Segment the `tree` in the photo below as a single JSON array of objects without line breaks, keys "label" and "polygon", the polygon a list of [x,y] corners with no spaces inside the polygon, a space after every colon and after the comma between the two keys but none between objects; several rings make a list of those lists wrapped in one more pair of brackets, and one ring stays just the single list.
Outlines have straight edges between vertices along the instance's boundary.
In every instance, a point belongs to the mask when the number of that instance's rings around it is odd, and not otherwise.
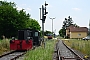
[{"label": "tree", "polygon": [[[62,37],[64,37],[64,36],[66,33],[65,29],[60,29],[59,31],[59,35]],[[65,34],[64,35],[64,33],[65,33]]]},{"label": "tree", "polygon": [[17,34],[18,29],[20,29],[27,28],[26,23],[27,25],[27,21],[29,20],[30,15],[28,14],[25,13],[27,12],[23,11],[23,9],[19,11],[16,9],[18,8],[16,8],[14,3],[4,1],[0,1],[0,37],[3,35],[7,36],[5,37],[16,36]]},{"label": "tree", "polygon": [[61,28],[59,31],[59,35],[63,37],[67,36],[66,35],[66,28],[70,26],[71,25],[73,25],[73,21],[71,17],[69,16],[70,17],[66,18],[65,19],[63,22],[62,30]]},{"label": "tree", "polygon": [[19,29],[23,29],[28,28],[35,29],[39,31],[40,31],[40,27],[41,28],[38,22],[34,19],[30,18],[30,15],[25,13],[27,12],[23,10],[25,9],[19,10],[17,10],[15,3],[3,1],[0,1],[0,38],[3,34],[4,35],[8,38],[14,36],[16,37],[17,36],[17,32]]},{"label": "tree", "polygon": [[9,6],[16,7],[16,4],[13,2],[1,1],[0,2],[0,6]]},{"label": "tree", "polygon": [[66,17],[64,21],[63,20],[63,24],[62,28],[65,29],[74,23],[73,22],[73,21],[71,17],[69,15],[68,20]]},{"label": "tree", "polygon": [[31,15],[27,14],[26,13],[23,9],[19,11],[18,14],[16,22],[17,28],[17,29],[21,29],[28,28],[28,26],[27,25],[30,18],[30,16]]},{"label": "tree", "polygon": [[66,18],[65,19],[63,22],[62,30],[61,28],[59,31],[59,35],[62,37],[66,37],[66,28],[70,26],[70,25],[75,25],[73,26],[79,27],[76,23],[74,24],[72,18],[69,16],[70,17]]},{"label": "tree", "polygon": [[74,27],[79,27],[76,23],[72,25],[76,26]]},{"label": "tree", "polygon": [[30,18],[27,22],[27,27],[32,28],[30,29],[35,29],[39,31],[40,31],[41,28],[38,22],[34,19]]},{"label": "tree", "polygon": [[52,34],[52,32],[51,31],[47,31],[47,29],[44,33],[44,35]]}]

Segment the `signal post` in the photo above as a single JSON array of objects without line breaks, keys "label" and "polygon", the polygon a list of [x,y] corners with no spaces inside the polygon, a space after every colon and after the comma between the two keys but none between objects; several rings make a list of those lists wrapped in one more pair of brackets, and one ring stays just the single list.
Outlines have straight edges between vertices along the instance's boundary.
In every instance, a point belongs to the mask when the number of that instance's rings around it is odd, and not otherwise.
[{"label": "signal post", "polygon": [[[42,4],[42,8],[40,8],[40,20],[42,20],[42,44],[44,45],[44,49],[45,48],[44,35],[44,25],[46,17],[46,13],[47,15],[48,13],[46,10],[46,6],[48,5],[45,0],[45,8]],[[41,13],[42,13],[42,14],[41,15]]]}]

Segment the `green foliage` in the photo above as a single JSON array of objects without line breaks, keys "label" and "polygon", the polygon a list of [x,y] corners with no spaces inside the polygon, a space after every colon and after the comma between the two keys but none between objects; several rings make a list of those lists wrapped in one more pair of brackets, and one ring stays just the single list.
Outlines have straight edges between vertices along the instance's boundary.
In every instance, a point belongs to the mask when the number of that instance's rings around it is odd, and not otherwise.
[{"label": "green foliage", "polygon": [[62,37],[64,37],[66,33],[66,30],[64,29],[60,29],[59,31],[59,35]]},{"label": "green foliage", "polygon": [[51,34],[53,32],[49,31],[46,30],[44,33],[44,35]]},{"label": "green foliage", "polygon": [[30,29],[35,29],[39,31],[40,31],[41,28],[38,22],[34,19],[30,18],[27,22],[27,27],[32,28]]},{"label": "green foliage", "polygon": [[[0,28],[1,32],[0,33],[0,38],[2,34],[3,35],[6,35],[4,36],[12,35],[13,31],[15,31],[15,27],[13,26],[15,21],[16,21],[16,16],[17,18],[18,13],[16,9],[9,5],[1,5],[0,8]],[[11,34],[8,33],[11,32]],[[13,29],[13,30],[12,31],[12,29]]]},{"label": "green foliage", "polygon": [[76,26],[74,27],[79,27],[76,23],[72,25]]},{"label": "green foliage", "polygon": [[30,15],[28,13],[27,15],[25,11],[23,11],[23,9],[19,11],[18,14],[16,22],[15,21],[16,27],[17,29],[21,29],[28,28],[28,26],[27,25],[30,18],[29,19]]},{"label": "green foliage", "polygon": [[71,17],[69,16],[70,17],[66,18],[65,19],[63,22],[63,24],[62,29],[59,30],[59,34],[61,37],[65,37],[66,35],[66,28],[70,26],[71,25],[73,25],[73,21]]},{"label": "green foliage", "polygon": [[63,20],[63,24],[62,28],[65,29],[74,23],[73,22],[73,21],[71,17],[70,16],[67,18],[65,18],[64,22]]},{"label": "green foliage", "polygon": [[4,5],[8,6],[6,5],[14,7],[16,6],[14,2],[10,2],[4,1],[0,1],[0,6],[6,6]]},{"label": "green foliage", "polygon": [[[46,31],[48,30],[44,31],[44,35],[47,36],[47,34],[52,34],[52,32],[50,31]],[[42,31],[40,31],[41,37],[42,35]]]},{"label": "green foliage", "polygon": [[0,37],[2,37],[2,35],[3,35],[8,38],[13,37],[11,36],[15,36],[16,38],[17,34],[17,31],[20,29],[30,28],[35,29],[40,31],[40,27],[41,28],[38,22],[34,19],[30,18],[30,15],[25,13],[27,12],[24,11],[24,9],[18,11],[16,7],[14,6],[16,6],[15,3],[3,1],[0,1]]},{"label": "green foliage", "polygon": [[41,28],[39,24],[35,19],[31,19],[29,14],[25,14],[27,13],[23,10],[25,9],[23,9],[19,11],[17,9],[15,6],[16,6],[15,3],[8,2],[4,1],[0,1],[0,38],[3,34],[4,35],[8,38],[14,36],[18,35],[17,34],[17,31],[20,29],[30,28],[35,29],[40,31],[40,27]]}]

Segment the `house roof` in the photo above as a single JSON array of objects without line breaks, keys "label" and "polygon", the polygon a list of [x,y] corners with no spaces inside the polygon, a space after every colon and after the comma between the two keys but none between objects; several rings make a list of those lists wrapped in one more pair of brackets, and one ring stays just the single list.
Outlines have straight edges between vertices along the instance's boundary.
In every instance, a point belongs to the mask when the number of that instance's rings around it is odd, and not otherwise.
[{"label": "house roof", "polygon": [[72,25],[70,26],[66,29],[70,29],[70,32],[88,32],[88,28],[86,27],[76,27]]}]

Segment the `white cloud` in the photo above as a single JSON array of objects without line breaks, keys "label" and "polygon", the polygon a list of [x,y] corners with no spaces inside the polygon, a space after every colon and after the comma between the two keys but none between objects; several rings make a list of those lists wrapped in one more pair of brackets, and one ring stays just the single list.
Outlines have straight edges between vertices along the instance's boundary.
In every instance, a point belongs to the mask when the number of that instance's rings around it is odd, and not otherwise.
[{"label": "white cloud", "polygon": [[71,8],[76,11],[80,11],[82,9],[78,8]]}]

